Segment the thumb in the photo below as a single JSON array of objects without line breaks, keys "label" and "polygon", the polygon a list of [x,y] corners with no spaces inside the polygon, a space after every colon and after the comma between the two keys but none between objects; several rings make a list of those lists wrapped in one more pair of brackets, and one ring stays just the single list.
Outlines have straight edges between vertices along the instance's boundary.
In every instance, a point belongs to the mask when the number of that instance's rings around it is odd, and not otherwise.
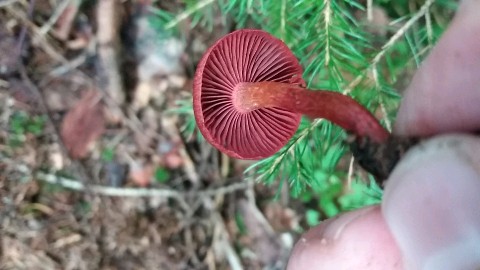
[{"label": "thumb", "polygon": [[480,93],[479,89],[480,81],[480,17],[478,13],[480,6],[480,0],[463,0],[453,21],[438,43],[416,73],[410,85],[406,91],[398,113],[395,129],[395,133],[399,135],[429,135],[457,131],[476,131],[480,126]]},{"label": "thumb", "polygon": [[467,135],[444,135],[430,140],[411,150],[395,169],[386,185],[382,210],[386,222],[401,251],[408,269],[480,269],[480,261],[480,138]]}]

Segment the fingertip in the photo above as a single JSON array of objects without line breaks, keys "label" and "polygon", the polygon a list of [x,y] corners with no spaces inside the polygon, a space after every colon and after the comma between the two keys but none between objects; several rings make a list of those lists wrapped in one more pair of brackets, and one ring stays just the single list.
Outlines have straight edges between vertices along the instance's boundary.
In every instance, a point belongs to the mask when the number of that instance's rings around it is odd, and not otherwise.
[{"label": "fingertip", "polygon": [[382,210],[386,221],[403,255],[407,265],[413,269],[477,269],[480,265],[480,209],[476,206],[480,205],[480,151],[480,140],[474,136],[462,135],[443,135],[430,140],[411,150],[396,167],[386,185],[382,206]]},{"label": "fingertip", "polygon": [[402,269],[401,261],[399,252],[386,226],[378,206],[375,206],[364,209],[347,213],[323,223],[320,226],[313,228],[303,235],[294,248],[287,268],[288,270],[329,269],[368,269],[372,270],[381,269]]}]

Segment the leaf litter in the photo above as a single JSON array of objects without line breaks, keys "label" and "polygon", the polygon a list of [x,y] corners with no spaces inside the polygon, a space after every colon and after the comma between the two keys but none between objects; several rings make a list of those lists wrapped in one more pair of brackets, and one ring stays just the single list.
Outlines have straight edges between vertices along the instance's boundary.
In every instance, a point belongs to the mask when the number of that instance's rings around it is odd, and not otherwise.
[{"label": "leaf litter", "polygon": [[[182,117],[173,116],[166,111],[175,107],[176,101],[190,95],[192,70],[203,52],[219,35],[197,28],[183,38],[173,37],[162,41],[157,28],[152,28],[150,8],[178,8],[174,2],[154,4],[150,1],[124,1],[111,13],[100,13],[101,6],[111,6],[113,0],[100,0],[98,4],[79,5],[77,0],[64,2],[65,7],[52,5],[52,1],[37,0],[34,7],[28,6],[33,2],[15,3],[0,8],[0,64],[3,71],[0,75],[0,160],[0,269],[280,269],[285,263],[291,245],[277,239],[286,233],[293,237],[298,235],[290,231],[296,215],[280,210],[287,205],[280,202],[277,210],[262,210],[256,205],[271,201],[278,187],[260,187],[244,180],[242,173],[245,164],[220,156],[208,146],[181,136]],[[29,116],[41,115],[49,117],[55,127],[44,126],[41,133],[25,141],[24,145],[14,151],[8,143],[8,123],[16,111],[27,111]],[[89,185],[113,189],[118,193],[152,189],[176,195],[171,197],[111,197],[89,191]],[[24,63],[27,73],[40,92],[48,109],[44,111],[36,105],[37,97],[30,92],[18,71],[17,63]],[[70,187],[43,181],[42,175],[54,179],[66,179],[80,181],[85,189],[79,192]],[[28,29],[24,45],[30,49],[20,55],[5,54],[16,49],[19,34],[23,28]],[[118,18],[104,18],[95,35],[105,41],[97,51],[92,31],[98,13]],[[219,19],[216,27],[226,30],[229,26]],[[36,15],[32,21],[27,14],[30,7]],[[271,225],[281,219],[287,226]],[[62,146],[68,151],[69,158],[64,156]],[[257,204],[252,198],[246,194],[255,194]],[[120,89],[126,90],[123,94],[115,93]],[[241,231],[242,221],[247,231]],[[262,253],[264,257],[251,255]],[[71,178],[78,175],[84,178]]]},{"label": "leaf litter", "polygon": [[72,158],[77,159],[84,158],[88,155],[89,151],[93,146],[93,143],[101,136],[105,129],[105,121],[103,115],[103,107],[101,103],[101,96],[97,91],[89,90],[84,93],[82,97],[66,115],[62,121],[61,130],[61,136],[64,143]]}]

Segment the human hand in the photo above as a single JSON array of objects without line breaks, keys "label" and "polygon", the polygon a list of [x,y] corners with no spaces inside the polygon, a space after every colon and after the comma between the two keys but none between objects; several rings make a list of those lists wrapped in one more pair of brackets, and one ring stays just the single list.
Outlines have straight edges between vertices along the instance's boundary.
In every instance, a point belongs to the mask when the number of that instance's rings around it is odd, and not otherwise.
[{"label": "human hand", "polygon": [[[394,170],[386,185],[382,205],[350,212],[324,222],[306,233],[295,246],[288,265],[288,270],[329,269],[436,269],[480,269],[480,140],[478,136],[466,135],[455,136],[442,135],[412,149]],[[400,107],[394,132],[399,135],[431,135],[456,132],[470,132],[480,130],[480,15],[480,0],[464,0],[449,28],[415,75]]]}]

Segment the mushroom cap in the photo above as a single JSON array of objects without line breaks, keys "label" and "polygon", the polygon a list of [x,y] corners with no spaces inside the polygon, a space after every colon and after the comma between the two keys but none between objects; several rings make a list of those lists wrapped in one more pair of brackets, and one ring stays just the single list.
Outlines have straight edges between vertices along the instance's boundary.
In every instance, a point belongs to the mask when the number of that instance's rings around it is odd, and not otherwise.
[{"label": "mushroom cap", "polygon": [[240,112],[234,107],[232,93],[237,84],[243,82],[254,82],[271,81],[297,84],[302,82],[302,68],[297,59],[286,45],[280,40],[261,30],[245,29],[233,32],[223,37],[207,50],[197,67],[193,84],[193,108],[197,124],[201,132],[207,141],[219,150],[232,157],[242,159],[261,159],[272,155],[282,148],[295,133],[300,123],[301,115],[297,113],[275,107],[271,108],[262,108],[247,112]]}]

